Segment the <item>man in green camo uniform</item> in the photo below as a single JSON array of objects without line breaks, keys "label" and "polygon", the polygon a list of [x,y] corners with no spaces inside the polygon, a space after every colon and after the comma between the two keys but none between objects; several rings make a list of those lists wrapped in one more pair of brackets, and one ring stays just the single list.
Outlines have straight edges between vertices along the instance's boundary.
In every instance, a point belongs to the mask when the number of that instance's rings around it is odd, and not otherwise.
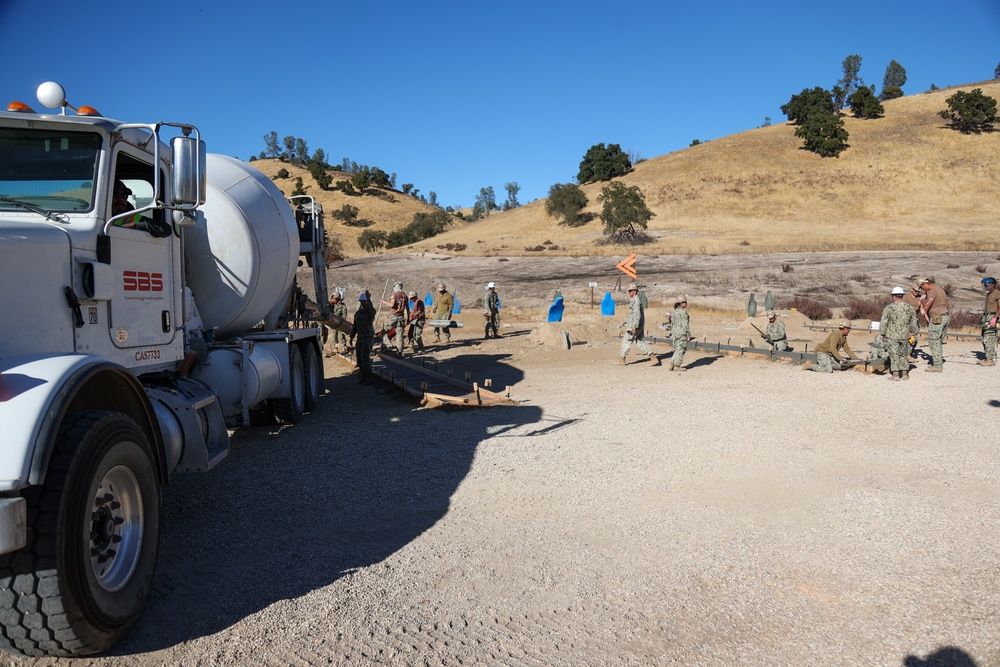
[{"label": "man in green camo uniform", "polygon": [[628,292],[630,297],[628,317],[626,323],[626,330],[622,338],[619,365],[626,365],[626,356],[634,342],[640,350],[648,356],[652,365],[660,365],[660,361],[649,347],[644,340],[644,309],[641,300],[638,295],[638,286],[633,283],[628,286]]},{"label": "man in green camo uniform", "polygon": [[915,309],[903,300],[906,291],[899,285],[891,290],[891,303],[886,306],[882,313],[879,326],[880,331],[885,340],[889,359],[890,374],[889,379],[895,381],[908,379],[909,361],[908,357],[909,347],[909,337],[917,333],[918,327]]},{"label": "man in green camo uniform", "polygon": [[685,295],[680,295],[675,302],[674,309],[671,316],[671,339],[674,350],[668,370],[673,371],[686,371],[682,364],[690,336],[690,319],[687,309],[687,299]]},{"label": "man in green camo uniform", "polygon": [[926,368],[926,372],[943,372],[943,340],[950,320],[948,299],[944,290],[933,282],[932,278],[928,277],[920,279],[919,286],[925,292],[926,296],[922,302],[921,313],[928,322],[928,345],[932,360],[932,365]]},{"label": "man in green camo uniform", "polygon": [[500,301],[495,289],[495,282],[489,282],[486,286],[486,292],[483,299],[484,314],[485,320],[485,338],[489,340],[492,331],[492,338],[500,338],[498,330]]},{"label": "man in green camo uniform", "polygon": [[367,291],[360,293],[359,300],[359,306],[354,316],[350,342],[354,345],[354,339],[357,338],[356,353],[356,359],[360,374],[359,382],[366,382],[372,371],[371,353],[374,342],[374,321],[376,312]]},{"label": "man in green camo uniform", "polygon": [[[346,321],[348,314],[348,310],[347,306],[343,301],[342,295],[338,292],[334,292],[330,300],[330,310],[331,316]],[[347,334],[343,331],[330,328],[331,334],[331,342],[336,353],[339,354],[346,351],[347,343]]]},{"label": "man in green camo uniform", "polygon": [[784,323],[777,318],[776,312],[772,310],[768,310],[766,314],[768,322],[765,328],[766,341],[771,347],[773,351],[783,351],[788,349],[786,329]]},{"label": "man in green camo uniform", "polygon": [[998,313],[1000,313],[1000,292],[997,288],[997,282],[995,278],[989,277],[982,280],[983,287],[986,292],[984,311],[980,322],[982,329],[982,341],[985,358],[977,362],[980,366],[994,366],[996,359],[996,349],[998,336],[997,323]]}]

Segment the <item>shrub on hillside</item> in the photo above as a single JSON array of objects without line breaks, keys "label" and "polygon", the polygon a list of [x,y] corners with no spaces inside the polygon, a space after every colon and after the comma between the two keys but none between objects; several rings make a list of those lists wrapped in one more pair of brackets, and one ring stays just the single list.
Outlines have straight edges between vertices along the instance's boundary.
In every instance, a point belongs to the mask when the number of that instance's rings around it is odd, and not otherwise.
[{"label": "shrub on hillside", "polygon": [[388,235],[385,231],[377,230],[366,230],[359,235],[358,240],[359,246],[367,252],[372,253],[377,251],[382,248],[386,247],[388,240]]},{"label": "shrub on hillside", "polygon": [[276,175],[274,179],[286,179],[290,177],[289,171],[285,168],[280,168]]},{"label": "shrub on hillside", "polygon": [[997,101],[993,98],[983,94],[979,87],[970,92],[958,91],[946,100],[949,109],[940,111],[938,115],[947,120],[952,128],[967,134],[993,131],[997,113]]},{"label": "shrub on hillside", "polygon": [[546,204],[546,212],[549,217],[562,218],[562,224],[572,227],[582,224],[580,213],[588,202],[587,197],[580,187],[574,184],[557,184],[550,187]]},{"label": "shrub on hillside", "polygon": [[589,149],[581,162],[577,178],[578,183],[583,184],[601,181],[607,181],[626,174],[631,170],[632,166],[628,156],[621,148],[619,144],[611,144],[606,147],[602,142],[593,146]]},{"label": "shrub on hillside", "polygon": [[848,100],[853,115],[858,118],[867,119],[872,119],[881,117],[884,113],[884,108],[877,98],[874,93],[874,86],[870,87],[862,87],[852,94]]},{"label": "shrub on hillside", "polygon": [[827,306],[813,299],[799,296],[795,296],[791,300],[780,303],[779,308],[786,309],[797,310],[807,317],[812,320],[827,320],[833,317],[832,310]]},{"label": "shrub on hillside", "polygon": [[795,131],[795,136],[804,139],[804,148],[823,157],[836,157],[848,147],[847,142],[849,135],[842,120],[834,113],[812,113]]},{"label": "shrub on hillside", "polygon": [[861,320],[880,321],[883,310],[890,300],[884,297],[873,297],[868,299],[851,298],[843,313],[844,317],[851,320]]}]

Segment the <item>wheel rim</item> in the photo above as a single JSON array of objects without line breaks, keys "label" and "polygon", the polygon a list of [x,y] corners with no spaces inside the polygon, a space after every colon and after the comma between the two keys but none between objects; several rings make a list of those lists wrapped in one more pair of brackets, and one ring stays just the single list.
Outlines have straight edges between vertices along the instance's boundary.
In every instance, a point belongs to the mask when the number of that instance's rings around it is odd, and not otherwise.
[{"label": "wheel rim", "polygon": [[128,467],[117,466],[108,471],[98,486],[94,498],[91,518],[90,549],[91,563],[96,580],[104,590],[117,591],[126,585],[134,572],[140,556],[143,534],[142,492],[138,480]]}]

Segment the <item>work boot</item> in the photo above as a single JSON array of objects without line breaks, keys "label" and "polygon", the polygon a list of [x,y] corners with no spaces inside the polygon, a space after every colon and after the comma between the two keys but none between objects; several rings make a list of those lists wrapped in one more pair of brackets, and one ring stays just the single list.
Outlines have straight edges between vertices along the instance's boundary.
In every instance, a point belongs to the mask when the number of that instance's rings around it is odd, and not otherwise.
[{"label": "work boot", "polygon": [[931,366],[926,368],[925,369],[926,372],[939,373],[943,372],[943,368],[939,366]]},{"label": "work boot", "polygon": [[993,360],[983,359],[985,360],[980,360],[976,363],[981,366],[994,366],[995,362]]},{"label": "work boot", "polygon": [[687,368],[677,365],[679,366],[674,366],[673,370],[679,372],[686,372]]},{"label": "work boot", "polygon": [[616,365],[621,366],[625,366],[627,362],[626,361],[625,357],[620,357],[616,363]]},{"label": "work boot", "polygon": [[901,371],[901,380],[907,380],[909,379],[909,375],[908,371],[904,370],[905,371]]},{"label": "work boot", "polygon": [[814,362],[810,361],[807,361],[803,364],[802,369],[804,371],[809,371],[813,370],[813,368]]},{"label": "work boot", "polygon": [[650,354],[649,357],[652,366],[657,366],[661,365],[661,363],[657,356],[654,354]]},{"label": "work boot", "polygon": [[668,364],[668,366],[667,370],[670,371],[676,370],[672,362]]},{"label": "work boot", "polygon": [[896,372],[890,372],[889,378],[887,378],[891,381],[899,381],[901,378],[901,372],[899,376]]}]

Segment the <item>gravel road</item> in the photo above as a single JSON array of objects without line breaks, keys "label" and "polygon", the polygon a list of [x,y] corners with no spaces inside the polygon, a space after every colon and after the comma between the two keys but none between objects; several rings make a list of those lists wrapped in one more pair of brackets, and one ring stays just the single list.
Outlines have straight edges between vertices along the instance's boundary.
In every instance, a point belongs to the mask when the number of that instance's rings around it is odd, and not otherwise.
[{"label": "gravel road", "polygon": [[[326,390],[317,410],[294,428],[258,427],[237,431],[229,459],[209,474],[178,477],[165,492],[161,558],[148,608],[128,638],[108,656],[71,661],[74,666],[218,665],[810,665],[1000,666],[1000,454],[996,433],[1000,369],[978,367],[975,344],[948,341],[944,374],[913,373],[908,383],[856,372],[821,375],[788,363],[688,353],[689,372],[681,374],[641,361],[614,367],[618,344],[599,337],[566,350],[541,342],[532,323],[509,322],[500,341],[476,341],[468,329],[449,348],[429,350],[446,367],[510,387],[518,405],[476,410],[422,409],[390,386],[358,386],[345,363],[328,358]],[[68,660],[14,660],[16,665],[69,665]]]}]

